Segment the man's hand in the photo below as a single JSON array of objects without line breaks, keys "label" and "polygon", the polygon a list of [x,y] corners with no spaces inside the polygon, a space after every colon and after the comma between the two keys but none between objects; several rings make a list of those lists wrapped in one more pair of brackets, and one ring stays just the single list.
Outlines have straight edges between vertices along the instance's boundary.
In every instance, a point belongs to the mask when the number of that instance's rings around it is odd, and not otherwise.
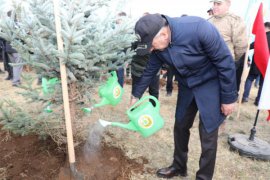
[{"label": "man's hand", "polygon": [[235,103],[230,103],[232,104],[221,104],[221,109],[222,113],[226,116],[230,115],[234,110],[235,108]]},{"label": "man's hand", "polygon": [[130,101],[130,106],[131,106],[136,103],[139,99],[140,98],[137,98],[132,95]]}]

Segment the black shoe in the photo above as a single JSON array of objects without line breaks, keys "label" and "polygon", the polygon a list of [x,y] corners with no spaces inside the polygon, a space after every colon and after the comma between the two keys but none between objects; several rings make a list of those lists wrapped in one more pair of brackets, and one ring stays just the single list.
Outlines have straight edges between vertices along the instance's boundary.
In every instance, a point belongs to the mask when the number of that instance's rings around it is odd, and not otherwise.
[{"label": "black shoe", "polygon": [[175,176],[180,176],[185,177],[187,176],[187,172],[185,171],[183,171],[172,166],[168,167],[159,169],[156,173],[158,177],[163,178],[171,178]]},{"label": "black shoe", "polygon": [[12,80],[14,78],[11,76],[9,76],[4,79],[6,80]]}]

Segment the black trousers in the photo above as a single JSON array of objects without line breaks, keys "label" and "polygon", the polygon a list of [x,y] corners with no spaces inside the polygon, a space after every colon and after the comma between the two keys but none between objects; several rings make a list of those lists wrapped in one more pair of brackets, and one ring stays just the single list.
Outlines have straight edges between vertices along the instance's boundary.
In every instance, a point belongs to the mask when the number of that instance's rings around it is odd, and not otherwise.
[{"label": "black trousers", "polygon": [[243,71],[244,66],[245,54],[243,54],[241,58],[239,60],[235,61],[236,77],[237,91],[239,91],[241,82],[241,79]]},{"label": "black trousers", "polygon": [[172,69],[171,68],[170,66],[167,70],[167,78],[166,89],[167,93],[172,93],[173,87],[173,79],[174,73]]},{"label": "black trousers", "polygon": [[258,105],[259,103],[261,94],[264,81],[264,79],[262,75],[262,73],[260,76],[259,87],[256,98],[255,99],[255,105]]},{"label": "black trousers", "polygon": [[[188,146],[190,135],[190,128],[192,127],[196,114],[198,110],[195,100],[193,100],[186,112],[183,121],[179,124],[176,119],[174,130],[174,140],[175,146],[174,155],[173,166],[183,171],[183,172],[187,171],[188,150]],[[201,154],[199,164],[199,169],[196,174],[196,180],[211,180],[213,176],[215,166],[217,147],[218,129],[210,133],[207,133],[204,127],[200,118],[199,128],[199,132],[201,144]],[[179,103],[179,99],[178,101],[177,103]]]}]

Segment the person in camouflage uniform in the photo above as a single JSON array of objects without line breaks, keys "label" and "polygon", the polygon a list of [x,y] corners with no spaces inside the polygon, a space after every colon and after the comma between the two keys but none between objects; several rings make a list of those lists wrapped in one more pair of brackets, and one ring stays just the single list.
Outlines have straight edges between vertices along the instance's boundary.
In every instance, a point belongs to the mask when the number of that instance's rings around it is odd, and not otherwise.
[{"label": "person in camouflage uniform", "polygon": [[218,30],[226,43],[235,61],[236,68],[237,88],[239,90],[243,68],[244,59],[244,55],[247,49],[248,43],[247,33],[246,30],[246,26],[243,20],[238,16],[234,14],[229,12],[229,9],[231,4],[231,0],[212,0],[209,2],[213,2],[213,15],[212,17],[208,19],[208,21],[215,25],[215,26]]}]

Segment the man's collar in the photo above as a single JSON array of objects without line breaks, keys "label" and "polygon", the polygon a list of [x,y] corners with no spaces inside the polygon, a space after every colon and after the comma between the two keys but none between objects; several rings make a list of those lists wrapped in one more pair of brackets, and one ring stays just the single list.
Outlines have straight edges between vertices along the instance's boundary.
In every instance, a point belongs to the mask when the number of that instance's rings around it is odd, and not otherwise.
[{"label": "man's collar", "polygon": [[217,15],[213,15],[213,17],[218,18],[222,18],[228,15],[230,13],[228,12],[224,13],[226,14]]}]

